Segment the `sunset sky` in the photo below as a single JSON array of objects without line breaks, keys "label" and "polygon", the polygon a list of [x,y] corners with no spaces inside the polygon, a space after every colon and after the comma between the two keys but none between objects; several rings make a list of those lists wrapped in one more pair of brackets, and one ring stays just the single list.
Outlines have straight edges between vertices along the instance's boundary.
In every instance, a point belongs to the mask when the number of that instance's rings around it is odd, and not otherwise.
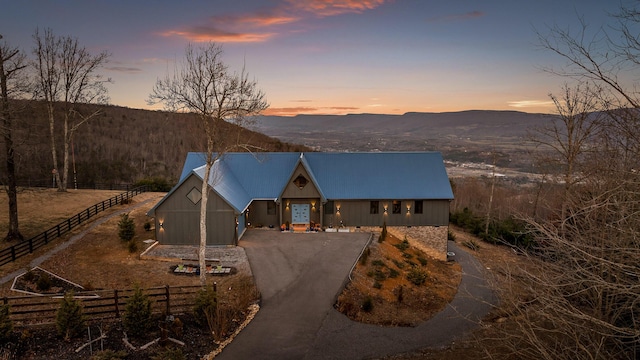
[{"label": "sunset sky", "polygon": [[596,0],[489,0],[447,1],[425,0],[254,0],[230,1],[204,0],[167,0],[145,1],[117,0],[1,0],[0,32],[9,43],[30,52],[33,45],[32,35],[36,28],[51,28],[56,35],[72,35],[93,52],[108,51],[113,55],[102,73],[114,81],[108,87],[112,104],[136,108],[151,108],[145,103],[157,78],[163,76],[176,60],[183,57],[185,45],[189,42],[215,41],[223,45],[225,62],[238,71],[243,64],[265,93],[271,106],[266,113],[279,115],[314,114],[437,112],[479,109],[552,113],[554,109],[547,94],[555,92],[568,80],[544,72],[541,68],[562,65],[560,57],[539,48],[535,30],[546,33],[548,26],[554,25],[579,30],[578,16],[582,16],[591,28],[607,27],[614,20],[606,14],[617,12],[618,1]]}]

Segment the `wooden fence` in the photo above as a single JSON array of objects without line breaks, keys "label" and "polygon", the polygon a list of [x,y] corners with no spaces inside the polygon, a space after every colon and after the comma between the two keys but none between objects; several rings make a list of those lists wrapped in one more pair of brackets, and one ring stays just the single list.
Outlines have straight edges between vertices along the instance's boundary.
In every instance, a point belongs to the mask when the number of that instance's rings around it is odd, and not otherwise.
[{"label": "wooden fence", "polygon": [[80,225],[99,213],[119,204],[126,202],[134,196],[147,191],[147,186],[142,186],[115,196],[92,206],[45,231],[29,239],[7,248],[0,250],[0,266],[14,261],[19,258],[32,253],[37,249],[47,244],[51,241],[69,232],[76,227]]},{"label": "wooden fence", "polygon": [[[56,313],[59,307],[62,296],[47,297],[43,296],[19,296],[15,297],[4,297],[1,303],[10,305],[10,317],[15,327],[21,327],[39,325],[49,325],[55,323]],[[127,300],[134,292],[133,288],[123,290],[105,290],[77,293],[76,298],[80,300],[83,307],[83,312],[88,320],[111,319],[119,318],[124,312]],[[168,286],[143,289],[145,293],[151,301],[153,314],[179,314],[193,311],[197,294],[202,287],[198,285],[172,287]]]}]

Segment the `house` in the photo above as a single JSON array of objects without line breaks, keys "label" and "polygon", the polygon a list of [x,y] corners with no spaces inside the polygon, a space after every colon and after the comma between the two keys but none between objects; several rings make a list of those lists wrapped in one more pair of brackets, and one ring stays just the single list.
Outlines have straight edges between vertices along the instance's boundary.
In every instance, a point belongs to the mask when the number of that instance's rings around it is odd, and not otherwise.
[{"label": "house", "polygon": [[[453,195],[441,154],[437,152],[402,152],[346,153],[307,152],[303,153],[226,153],[214,163],[209,181],[210,189],[207,214],[207,245],[236,245],[246,230],[251,227],[300,229],[304,231],[344,229],[368,226],[420,226],[447,227],[449,219],[449,205]],[[195,245],[199,243],[199,217],[202,181],[205,169],[205,158],[203,153],[188,153],[178,184],[147,213],[155,219],[156,237],[160,244]]]}]

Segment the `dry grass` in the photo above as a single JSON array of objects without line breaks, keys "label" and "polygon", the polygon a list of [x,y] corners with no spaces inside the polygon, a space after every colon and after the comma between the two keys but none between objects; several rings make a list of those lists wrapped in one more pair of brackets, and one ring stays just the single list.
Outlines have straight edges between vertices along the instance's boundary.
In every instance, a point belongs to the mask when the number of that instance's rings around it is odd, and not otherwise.
[{"label": "dry grass", "polygon": [[[176,264],[162,261],[140,260],[139,255],[148,245],[142,241],[155,237],[154,233],[145,231],[144,223],[150,220],[145,213],[165,194],[159,193],[144,193],[134,197],[132,204],[119,205],[106,212],[101,216],[107,216],[117,211],[124,211],[144,201],[149,200],[145,205],[129,212],[129,216],[134,219],[136,226],[136,235],[134,239],[139,250],[134,253],[130,253],[125,242],[121,241],[118,236],[118,226],[119,216],[115,216],[92,230],[74,244],[44,262],[41,267],[75,283],[91,289],[116,289],[129,288],[136,284],[144,288],[159,286],[199,285],[199,281],[197,276],[181,276],[170,273],[170,266]],[[34,255],[21,258],[15,263],[10,263],[0,268],[0,276],[19,269],[24,269],[34,257],[44,254],[47,250],[69,238],[70,235],[36,251]],[[96,201],[95,197],[105,196],[104,192],[98,191],[95,195],[88,194],[82,197],[84,203],[78,204],[81,198],[72,194],[75,204],[72,209],[66,209],[60,212],[74,214],[77,208],[83,209],[104,199],[100,198]],[[24,211],[28,213],[27,218],[35,217],[40,214],[35,205],[24,200]],[[10,282],[0,286],[0,296],[14,296],[17,295],[10,290]],[[229,277],[217,277],[218,284],[222,286],[232,279]],[[45,191],[43,195],[47,198],[55,198],[57,194],[49,194]],[[87,228],[88,224],[72,232],[76,234]],[[29,214],[28,209],[34,212]]]},{"label": "dry grass", "polygon": [[[389,234],[383,243],[373,243],[366,264],[359,263],[353,273],[353,280],[338,299],[338,309],[353,319],[367,323],[390,326],[413,326],[430,318],[445,307],[454,297],[461,279],[461,269],[459,264],[440,261],[429,257],[419,250],[410,246],[403,250],[398,248],[403,241]],[[426,281],[420,285],[415,285],[407,277],[411,271],[426,272]],[[368,311],[362,307],[368,296],[372,301],[372,309]]]},{"label": "dry grass", "polygon": [[[54,189],[42,188],[28,188],[18,190],[18,210],[20,230],[26,240],[56,225],[62,221],[84,210],[88,207],[122,193],[124,191],[90,190],[70,190],[66,192],[58,192]],[[0,236],[5,236],[8,230],[8,197],[3,194],[0,198]]]}]

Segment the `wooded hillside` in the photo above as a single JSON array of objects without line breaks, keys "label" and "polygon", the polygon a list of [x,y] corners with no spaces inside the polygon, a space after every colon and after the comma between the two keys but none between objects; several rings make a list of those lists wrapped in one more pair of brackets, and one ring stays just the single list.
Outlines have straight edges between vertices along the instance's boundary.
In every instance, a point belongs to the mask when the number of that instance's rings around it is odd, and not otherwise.
[{"label": "wooded hillside", "polygon": [[[74,155],[78,183],[84,185],[131,183],[147,178],[163,178],[174,184],[178,179],[187,152],[204,150],[204,133],[199,130],[196,115],[144,110],[113,106],[91,105],[82,105],[102,110],[100,116],[81,126],[74,139]],[[46,108],[44,103],[35,101],[22,101],[13,108],[19,110],[15,115],[15,136],[18,184],[25,186],[52,186],[52,161]],[[242,142],[255,146],[255,151],[308,151],[304,146],[291,145],[258,133],[227,124],[223,131],[233,137],[240,136]],[[69,173],[69,188],[73,188],[73,167]],[[1,154],[3,171],[6,154]]]}]

